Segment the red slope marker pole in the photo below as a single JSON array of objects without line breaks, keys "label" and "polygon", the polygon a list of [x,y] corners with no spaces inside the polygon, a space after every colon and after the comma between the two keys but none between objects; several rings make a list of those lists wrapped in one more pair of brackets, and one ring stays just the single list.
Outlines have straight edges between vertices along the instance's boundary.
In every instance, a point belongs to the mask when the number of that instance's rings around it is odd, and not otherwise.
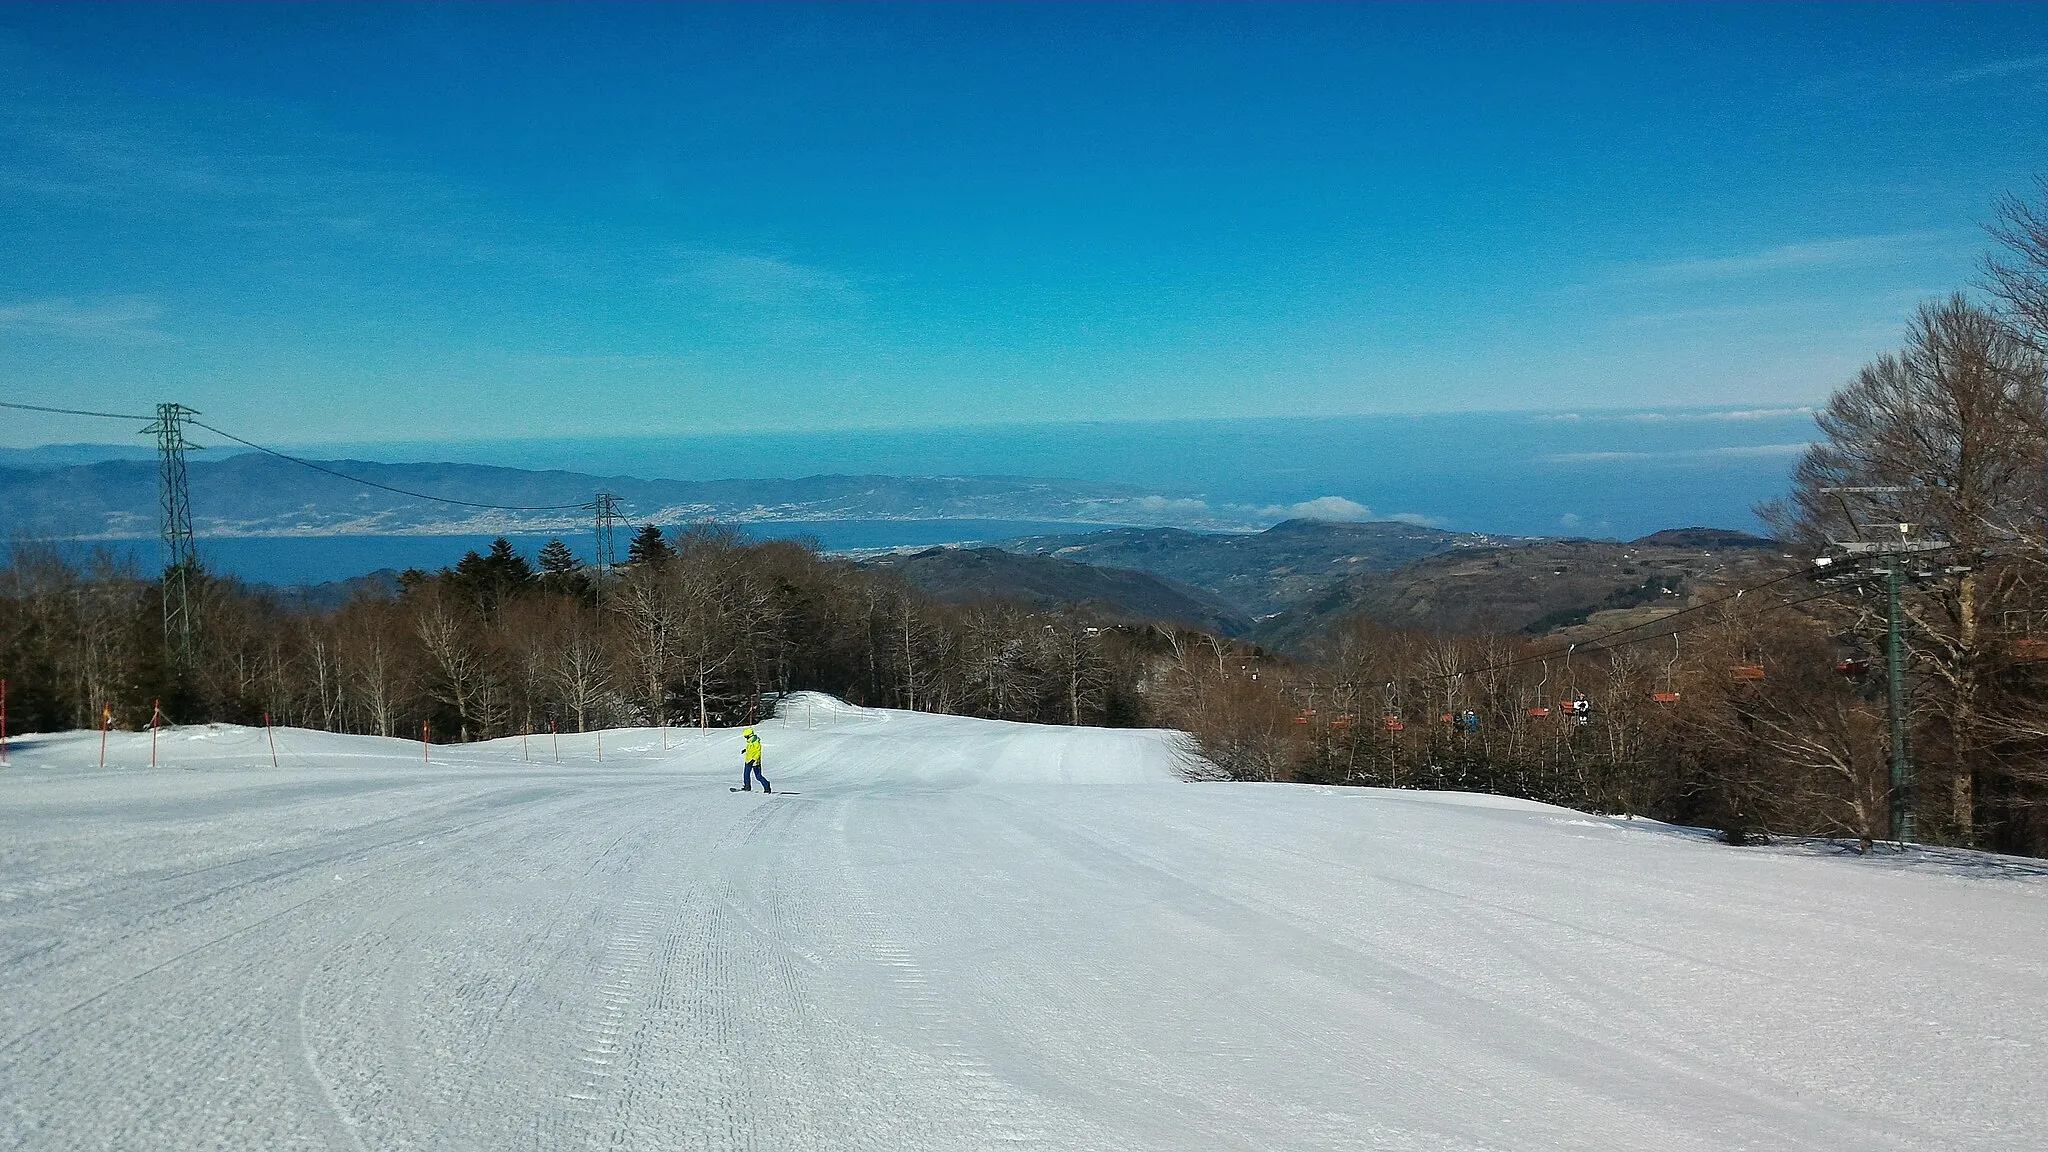
[{"label": "red slope marker pole", "polygon": [[99,768],[105,768],[107,741],[112,719],[110,704],[103,704],[102,730],[102,738],[100,749]]},{"label": "red slope marker pole", "polygon": [[151,768],[156,769],[158,761],[157,751],[161,714],[161,706],[160,697],[153,702],[153,712],[151,724],[152,734],[151,757]]},{"label": "red slope marker pole", "polygon": [[267,739],[274,770],[278,767],[275,745],[270,713],[266,711],[264,716]]}]

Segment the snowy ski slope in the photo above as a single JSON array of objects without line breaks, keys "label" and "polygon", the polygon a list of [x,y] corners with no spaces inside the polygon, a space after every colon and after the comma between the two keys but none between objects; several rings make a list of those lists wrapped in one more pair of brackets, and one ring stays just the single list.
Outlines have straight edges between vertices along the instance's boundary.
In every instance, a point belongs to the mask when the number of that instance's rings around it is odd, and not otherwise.
[{"label": "snowy ski slope", "polygon": [[546,738],[422,751],[417,743],[280,730],[275,770],[261,729],[169,731],[151,773],[147,734],[114,734],[103,772],[95,733],[18,740],[0,789],[0,1149],[103,1149],[1392,1149],[2048,1148],[2048,868],[1962,853],[1859,860],[1812,847],[1733,851],[1673,830],[1477,796],[1177,782],[1171,734],[1048,728],[855,709],[813,697],[762,728],[777,797],[738,794],[738,733],[632,730],[562,738],[560,764]]}]

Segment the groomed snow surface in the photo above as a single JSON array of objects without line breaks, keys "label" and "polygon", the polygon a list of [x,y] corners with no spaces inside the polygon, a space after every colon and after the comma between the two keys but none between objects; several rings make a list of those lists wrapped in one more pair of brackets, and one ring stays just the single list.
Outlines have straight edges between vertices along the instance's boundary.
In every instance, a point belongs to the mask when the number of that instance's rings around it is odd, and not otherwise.
[{"label": "groomed snow surface", "polygon": [[1815,846],[1736,851],[1677,830],[1468,795],[1179,782],[1172,734],[1041,727],[866,710],[805,697],[762,728],[775,795],[740,794],[737,732],[622,730],[563,738],[436,748],[424,765],[418,743],[279,730],[276,770],[260,728],[167,731],[151,772],[148,734],[113,734],[104,772],[93,732],[18,740],[0,783],[0,1147],[39,1149],[1053,1149],[2048,1148],[2048,870],[2026,861],[1933,852],[1862,859]]}]

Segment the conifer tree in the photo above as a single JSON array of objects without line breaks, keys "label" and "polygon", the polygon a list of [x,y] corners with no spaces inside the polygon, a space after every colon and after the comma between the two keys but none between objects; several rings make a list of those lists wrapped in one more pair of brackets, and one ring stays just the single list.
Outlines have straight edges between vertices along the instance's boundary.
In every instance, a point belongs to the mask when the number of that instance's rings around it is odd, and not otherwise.
[{"label": "conifer tree", "polygon": [[628,557],[629,563],[658,566],[671,558],[675,553],[657,526],[650,523],[643,526],[630,543]]},{"label": "conifer tree", "polygon": [[508,539],[501,536],[492,542],[485,560],[493,576],[506,585],[516,587],[532,580],[534,574],[528,561],[516,551]]},{"label": "conifer tree", "polygon": [[550,593],[581,596],[590,591],[590,581],[576,556],[560,538],[553,538],[538,553],[540,573],[537,582]]},{"label": "conifer tree", "polygon": [[465,599],[486,615],[494,614],[505,601],[531,587],[535,579],[531,566],[514,548],[508,539],[501,536],[492,542],[486,555],[470,550],[451,572],[452,583]]},{"label": "conifer tree", "polygon": [[542,574],[546,577],[564,578],[575,573],[579,566],[577,559],[563,541],[555,537],[547,542],[537,556]]}]

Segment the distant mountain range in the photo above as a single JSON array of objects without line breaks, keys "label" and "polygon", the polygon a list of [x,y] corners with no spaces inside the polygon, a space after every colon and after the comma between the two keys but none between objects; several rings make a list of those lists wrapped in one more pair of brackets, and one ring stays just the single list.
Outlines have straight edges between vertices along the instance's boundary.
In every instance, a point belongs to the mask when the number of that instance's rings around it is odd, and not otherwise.
[{"label": "distant mountain range", "polygon": [[[533,534],[587,530],[591,515],[581,507],[600,490],[618,495],[632,522],[671,525],[709,519],[742,524],[782,521],[971,519],[1099,524],[1164,524],[1239,530],[1258,526],[1133,488],[1097,483],[1006,477],[815,476],[796,479],[670,481],[460,464],[387,464],[352,460],[321,461],[322,466],[374,484],[478,504],[518,506],[515,510],[462,507],[357,484],[270,456],[252,453],[216,460],[194,459],[189,467],[194,529],[201,537],[404,534]],[[0,467],[0,501],[9,534],[87,539],[142,539],[158,532],[157,466],[148,459],[62,464],[44,458],[32,467]]]},{"label": "distant mountain range", "polygon": [[[1312,649],[1357,615],[1395,626],[1458,631],[1481,629],[1538,634],[1660,613],[1709,589],[1749,582],[1793,563],[1774,543],[1739,532],[1700,528],[1660,532],[1627,543],[1455,532],[1403,522],[1343,523],[1293,518],[1269,527],[1231,519],[1203,502],[1105,483],[1006,477],[813,476],[795,479],[668,481],[476,465],[321,461],[322,466],[385,488],[373,488],[254,452],[190,463],[194,527],[203,538],[588,535],[591,516],[585,505],[598,490],[617,494],[630,521],[671,526],[708,519],[746,526],[844,521],[957,521],[1073,524],[1075,533],[1014,538],[993,548],[946,548],[873,557],[941,600],[1006,598],[1037,606],[1082,605],[1114,618],[1175,620],[1286,650]],[[150,457],[72,462],[93,453],[58,447],[0,452],[0,536],[112,541],[154,539],[158,530],[157,465]],[[404,490],[506,509],[453,505],[389,490]]]}]

